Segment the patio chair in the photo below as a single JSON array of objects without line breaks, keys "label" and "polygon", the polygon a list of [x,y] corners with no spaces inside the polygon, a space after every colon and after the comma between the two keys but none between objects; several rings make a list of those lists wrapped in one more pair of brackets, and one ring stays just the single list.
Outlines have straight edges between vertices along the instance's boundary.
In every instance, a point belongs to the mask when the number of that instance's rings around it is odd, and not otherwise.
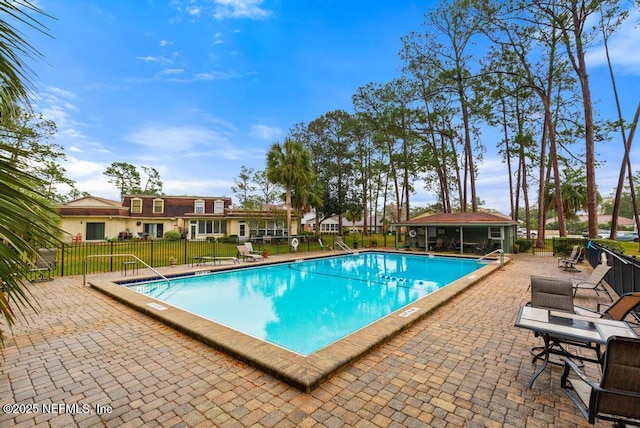
[{"label": "patio chair", "polygon": [[460,251],[461,249],[461,244],[460,240],[452,239],[449,244],[449,250],[454,251]]},{"label": "patio chair", "polygon": [[611,301],[613,301],[613,299],[603,282],[606,275],[611,269],[612,267],[605,264],[599,264],[586,279],[572,279],[573,287],[575,296],[579,288],[580,289],[589,289],[595,291],[597,296],[601,295],[598,290],[604,291]]},{"label": "patio chair", "polygon": [[[573,313],[582,313],[583,309],[575,307],[573,301],[573,285],[571,281],[559,278],[540,276],[531,276],[531,301],[529,304],[533,307],[551,310]],[[549,353],[575,359],[582,361],[584,358],[571,353],[562,345],[571,345],[590,349],[595,351],[599,361],[601,357],[600,345],[596,344],[579,342],[561,338],[553,337],[549,337]],[[537,346],[530,349],[533,356],[532,364],[539,359],[544,357],[545,352],[544,347]],[[555,361],[548,361],[553,364],[560,364]],[[540,336],[536,332],[535,336]]]},{"label": "patio chair", "polygon": [[[576,308],[576,312],[581,315],[594,316],[620,321],[623,321],[629,314],[633,312],[636,307],[640,307],[640,292],[630,292],[624,294],[611,304],[607,305],[600,303],[598,303],[596,312],[580,308]],[[604,311],[601,308],[606,307]],[[635,314],[636,319],[639,317]]]},{"label": "patio chair", "polygon": [[[595,424],[596,418],[603,420],[615,422],[621,427],[628,423],[636,426],[640,426],[640,357],[640,339],[611,336],[607,342],[601,379],[597,382],[586,377],[584,373],[570,360],[564,359],[564,370],[561,380],[561,387],[567,395],[576,405],[590,424]],[[569,377],[572,371],[577,376]]]},{"label": "patio chair", "polygon": [[436,242],[433,248],[435,250],[442,250],[444,247],[444,241],[442,238],[438,238],[437,237]]},{"label": "patio chair", "polygon": [[254,249],[251,242],[248,241],[244,243],[244,245],[251,254],[263,254],[261,253],[263,252],[254,250]]},{"label": "patio chair", "polygon": [[575,313],[573,301],[573,285],[571,281],[559,278],[532,275],[530,284],[531,290],[531,306],[539,308]]},{"label": "patio chair", "polygon": [[57,258],[57,249],[53,248],[42,248],[38,250],[35,261],[30,264],[29,273],[29,281],[34,282],[51,281],[54,279],[52,275],[56,268]]},{"label": "patio chair", "polygon": [[581,260],[582,256],[583,249],[581,246],[573,258],[568,258],[564,259],[561,261],[559,261],[560,267],[566,270],[578,271],[579,270],[575,267],[577,263]]},{"label": "patio chair", "polygon": [[481,246],[475,248],[474,251],[475,253],[480,254],[485,254],[487,251],[487,240],[484,240]]},{"label": "patio chair", "polygon": [[564,261],[568,260],[572,260],[575,258],[578,251],[580,247],[579,245],[574,245],[572,249],[572,251],[569,256],[558,257],[558,267],[561,267],[564,263]]},{"label": "patio chair", "polygon": [[325,245],[324,246],[321,238],[318,238],[318,242],[319,244],[320,250],[323,250],[328,249]]},{"label": "patio chair", "polygon": [[257,254],[253,254],[249,252],[246,246],[246,244],[242,245],[236,246],[239,254],[242,259],[246,261],[248,259],[251,261],[262,260],[264,256]]}]

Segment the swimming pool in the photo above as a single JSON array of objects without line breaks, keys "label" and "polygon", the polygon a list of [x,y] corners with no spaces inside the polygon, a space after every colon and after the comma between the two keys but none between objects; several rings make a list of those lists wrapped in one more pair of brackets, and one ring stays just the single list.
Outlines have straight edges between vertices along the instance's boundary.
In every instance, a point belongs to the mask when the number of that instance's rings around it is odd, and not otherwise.
[{"label": "swimming pool", "polygon": [[[372,322],[308,355],[304,355],[203,317],[186,310],[131,289],[132,284],[145,282],[150,287],[158,287],[147,281],[157,279],[157,275],[142,271],[137,277],[112,280],[99,276],[89,278],[88,283],[91,287],[126,305],[230,356],[257,368],[265,373],[276,377],[305,392],[309,392],[317,387],[334,373],[378,345],[405,331],[428,316],[431,312],[510,261],[509,257],[503,260],[488,260],[479,264],[472,258],[478,269]],[[390,280],[389,294],[395,277],[397,291],[411,296],[421,288],[405,287],[412,284],[431,288],[429,283],[418,284],[409,280],[424,280],[425,270],[414,276],[404,276],[412,258],[402,262],[378,264],[379,270],[370,278],[372,283],[365,289],[377,289],[379,296],[383,289],[381,283]],[[206,275],[213,271],[257,271],[270,263],[281,264],[292,262],[292,270],[296,269],[300,255],[289,254],[270,257],[267,261],[241,265],[191,268],[184,266],[163,269],[166,276],[171,275],[173,283],[181,276],[193,276]],[[360,302],[363,286],[352,279],[349,300]],[[279,283],[273,294],[302,293],[300,287]],[[267,287],[265,282],[248,287],[239,288],[236,294],[250,295],[253,290]],[[348,266],[349,274],[362,273],[359,262]],[[333,285],[335,278],[332,270],[323,275],[326,283]],[[410,255],[404,251],[371,251],[372,254],[394,254]],[[429,261],[432,256],[419,252],[416,260]],[[305,280],[314,274],[306,270],[298,271]],[[328,261],[339,258],[332,255],[321,254],[321,259]],[[360,303],[357,309],[362,311],[369,308]],[[149,329],[159,328],[155,323],[149,323]],[[315,333],[315,324],[310,326],[309,333]],[[318,253],[306,257],[319,259]],[[420,328],[429,328],[427,323]],[[454,260],[460,257],[449,257]]]},{"label": "swimming pool", "polygon": [[429,257],[407,254],[373,252],[346,255],[338,257],[301,261],[173,279],[169,284],[164,281],[129,286],[134,290],[257,338],[306,356],[362,328],[476,270],[480,265],[474,260],[454,258]]}]

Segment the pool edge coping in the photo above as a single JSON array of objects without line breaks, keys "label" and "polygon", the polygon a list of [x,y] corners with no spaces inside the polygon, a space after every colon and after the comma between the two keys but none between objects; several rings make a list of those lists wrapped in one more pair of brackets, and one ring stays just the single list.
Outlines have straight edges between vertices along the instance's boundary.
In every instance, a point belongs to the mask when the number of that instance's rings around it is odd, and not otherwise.
[{"label": "pool edge coping", "polygon": [[[310,392],[343,367],[428,316],[431,312],[500,268],[498,261],[486,265],[427,296],[409,304],[308,356],[304,356],[258,339],[153,298],[136,292],[111,280],[89,279],[88,284],[100,292],[230,356],[253,366],[305,392]],[[511,262],[511,258],[505,257],[505,265]],[[409,309],[413,309],[407,316],[403,316]],[[192,269],[193,273],[203,269]]]}]

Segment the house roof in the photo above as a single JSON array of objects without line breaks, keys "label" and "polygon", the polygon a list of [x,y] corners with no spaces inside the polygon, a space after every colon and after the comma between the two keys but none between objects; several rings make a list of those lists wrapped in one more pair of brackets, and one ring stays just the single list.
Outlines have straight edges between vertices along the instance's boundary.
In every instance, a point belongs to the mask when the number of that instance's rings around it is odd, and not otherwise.
[{"label": "house roof", "polygon": [[518,223],[504,214],[493,212],[460,212],[458,213],[438,213],[426,216],[421,216],[407,221],[395,223],[396,226],[435,226],[458,225],[515,225]]},{"label": "house roof", "polygon": [[[332,223],[337,224],[338,222],[339,216],[336,215],[329,217],[322,220],[321,223]],[[302,220],[305,224],[310,225],[315,224],[316,219],[314,215],[313,217],[306,217]],[[354,222],[350,220],[347,220],[343,215],[342,222],[343,227],[349,227],[354,225]],[[359,220],[355,221],[355,226],[364,226],[364,218]],[[376,217],[378,227],[384,223],[380,215]],[[367,224],[372,227],[374,222],[372,219],[368,219]]]},{"label": "house roof", "polygon": [[[611,215],[597,215],[597,224],[606,224],[612,222],[613,216]],[[626,217],[618,216],[618,225],[630,226],[634,226],[634,220]],[[579,221],[583,222],[588,221],[588,216],[586,215],[579,216]]]},{"label": "house roof", "polygon": [[93,196],[86,196],[60,204],[57,208],[60,215],[65,216],[128,216],[128,209],[122,206],[121,202]]},{"label": "house roof", "polygon": [[121,202],[99,197],[89,195],[69,201],[60,204],[60,207],[84,207],[107,208],[121,208],[123,207]]}]

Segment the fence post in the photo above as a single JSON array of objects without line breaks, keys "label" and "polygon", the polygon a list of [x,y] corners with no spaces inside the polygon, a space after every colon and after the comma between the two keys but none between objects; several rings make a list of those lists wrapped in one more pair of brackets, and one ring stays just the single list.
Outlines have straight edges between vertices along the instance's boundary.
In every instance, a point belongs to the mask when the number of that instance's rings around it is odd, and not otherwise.
[{"label": "fence post", "polygon": [[60,275],[63,276],[64,276],[65,266],[65,244],[66,243],[62,242],[61,249],[61,261],[60,259],[61,264]]},{"label": "fence post", "polygon": [[184,264],[186,264],[188,259],[187,256],[188,252],[187,241],[185,238],[184,243]]},{"label": "fence post", "polygon": [[[112,241],[110,241],[110,255],[113,256],[114,254],[114,242]],[[114,258],[112,257],[110,257],[110,271],[113,272],[113,266]]]}]

